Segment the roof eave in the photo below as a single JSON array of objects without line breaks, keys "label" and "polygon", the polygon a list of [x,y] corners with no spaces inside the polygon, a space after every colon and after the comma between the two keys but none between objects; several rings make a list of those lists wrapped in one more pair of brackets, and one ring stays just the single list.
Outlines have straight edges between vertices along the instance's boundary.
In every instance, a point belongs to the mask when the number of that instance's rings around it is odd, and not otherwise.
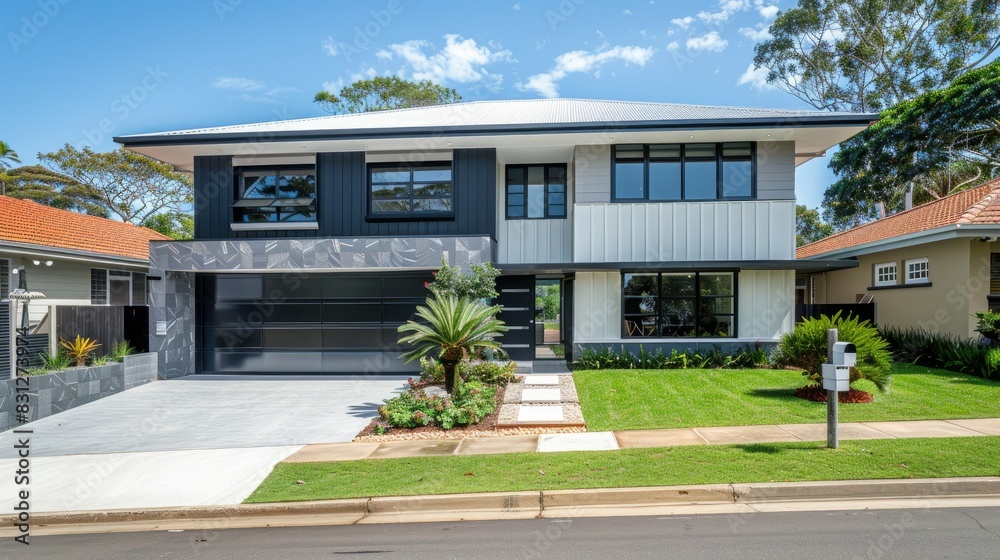
[{"label": "roof eave", "polygon": [[816,260],[837,259],[870,254],[928,243],[959,238],[972,238],[992,234],[991,236],[1000,236],[1000,224],[949,224],[949,225],[904,235],[891,237],[834,251],[830,251],[802,258],[804,260]]},{"label": "roof eave", "polygon": [[148,267],[148,259],[73,249],[26,243],[4,240],[0,240],[0,251],[25,255],[92,262]]},{"label": "roof eave", "polygon": [[879,118],[877,114],[831,114],[817,116],[775,117],[728,119],[688,119],[665,121],[618,121],[587,123],[552,123],[504,125],[483,125],[427,127],[376,128],[343,130],[329,130],[196,133],[163,133],[117,136],[112,140],[126,147],[238,143],[247,141],[288,142],[331,139],[344,140],[393,138],[414,138],[436,136],[476,136],[491,135],[573,133],[601,131],[642,131],[751,128],[779,128],[867,126]]}]

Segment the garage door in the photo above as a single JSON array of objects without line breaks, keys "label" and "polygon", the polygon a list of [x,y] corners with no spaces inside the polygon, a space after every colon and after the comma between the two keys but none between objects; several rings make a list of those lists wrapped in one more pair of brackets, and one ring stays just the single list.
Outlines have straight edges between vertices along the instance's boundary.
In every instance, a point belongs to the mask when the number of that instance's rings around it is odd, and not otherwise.
[{"label": "garage door", "polygon": [[314,374],[323,373],[368,374],[413,372],[419,369],[417,364],[404,364],[397,358],[403,349],[398,345],[397,327],[413,317],[415,309],[427,296],[425,284],[433,279],[431,272],[399,274],[200,274],[197,278],[198,315],[197,350],[201,373],[281,374]]}]

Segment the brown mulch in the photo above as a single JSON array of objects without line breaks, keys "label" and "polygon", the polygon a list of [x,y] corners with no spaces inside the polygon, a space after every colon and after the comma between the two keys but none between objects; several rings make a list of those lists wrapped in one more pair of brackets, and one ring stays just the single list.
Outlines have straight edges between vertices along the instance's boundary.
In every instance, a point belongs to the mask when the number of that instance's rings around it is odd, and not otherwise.
[{"label": "brown mulch", "polygon": [[[856,389],[852,389],[847,392],[838,392],[838,403],[869,403],[873,402],[873,394]],[[828,398],[826,390],[818,386],[809,386],[796,389],[796,397],[816,402],[827,402]]]}]

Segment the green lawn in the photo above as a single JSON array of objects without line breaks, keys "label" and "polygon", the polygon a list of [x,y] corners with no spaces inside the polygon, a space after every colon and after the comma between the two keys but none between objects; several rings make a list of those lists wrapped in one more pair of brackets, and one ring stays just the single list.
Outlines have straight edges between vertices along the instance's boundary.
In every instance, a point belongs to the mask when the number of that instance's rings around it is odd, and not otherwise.
[{"label": "green lawn", "polygon": [[662,448],[596,452],[535,453],[370,460],[323,463],[279,463],[262,485],[248,498],[246,503],[477,492],[549,490],[750,482],[920,478],[963,476],[995,476],[1000,474],[1000,437],[846,441],[839,450],[826,449],[821,443],[804,442],[793,443]]},{"label": "green lawn", "polygon": [[[816,423],[826,421],[826,405],[795,398],[794,389],[803,385],[803,378],[799,372],[784,370],[679,370],[657,371],[625,370],[574,371],[574,379],[588,429],[592,431],[786,423]],[[857,386],[874,393],[876,402],[867,404],[842,404],[839,408],[841,422],[1000,417],[1000,383],[957,373],[908,364],[895,364],[891,391],[881,395],[866,381],[858,382]]]}]

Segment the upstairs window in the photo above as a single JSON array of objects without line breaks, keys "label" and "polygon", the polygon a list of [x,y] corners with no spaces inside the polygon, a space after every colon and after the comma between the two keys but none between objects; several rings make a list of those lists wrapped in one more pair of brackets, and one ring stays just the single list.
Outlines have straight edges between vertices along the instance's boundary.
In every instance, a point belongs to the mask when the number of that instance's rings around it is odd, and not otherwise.
[{"label": "upstairs window", "polygon": [[874,265],[873,275],[874,277],[874,286],[889,286],[897,284],[897,265],[894,261],[890,263],[882,263]]},{"label": "upstairs window", "polygon": [[371,217],[398,217],[414,219],[454,216],[454,196],[452,178],[452,167],[450,162],[420,164],[398,163],[369,165],[369,193]]},{"label": "upstairs window", "polygon": [[752,199],[755,195],[755,187],[753,159],[755,144],[751,142],[733,142],[729,143],[655,144],[631,144],[614,146],[612,177],[614,201],[631,202],[647,201],[654,202],[689,200],[739,200]]},{"label": "upstairs window", "polygon": [[316,190],[315,171],[313,167],[288,167],[272,168],[239,168],[237,175],[237,199],[233,207],[233,218],[235,223],[252,224],[285,224],[301,222],[316,222]]},{"label": "upstairs window", "polygon": [[911,259],[906,261],[906,284],[912,284],[929,283],[929,263],[927,258]]},{"label": "upstairs window", "polygon": [[566,164],[558,165],[507,165],[506,176],[506,219],[554,219],[566,217],[566,181],[567,171]]}]

